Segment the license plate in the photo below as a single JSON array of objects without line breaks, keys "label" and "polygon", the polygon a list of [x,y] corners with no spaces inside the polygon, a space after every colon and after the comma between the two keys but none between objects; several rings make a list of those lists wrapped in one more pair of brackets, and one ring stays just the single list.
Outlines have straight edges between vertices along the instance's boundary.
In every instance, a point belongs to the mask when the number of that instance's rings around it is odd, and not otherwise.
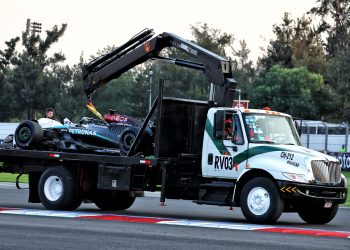
[{"label": "license plate", "polygon": [[324,208],[331,208],[332,206],[332,202],[328,201],[326,201],[324,205]]}]

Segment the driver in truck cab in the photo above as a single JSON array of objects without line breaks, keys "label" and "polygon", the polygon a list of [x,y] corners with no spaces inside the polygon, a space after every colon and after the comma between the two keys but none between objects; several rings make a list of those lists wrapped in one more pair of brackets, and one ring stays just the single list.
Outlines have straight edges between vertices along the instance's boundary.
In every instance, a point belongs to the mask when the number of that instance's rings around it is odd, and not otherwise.
[{"label": "driver in truck cab", "polygon": [[[232,136],[234,136],[233,142],[236,144],[243,144],[243,138],[242,131],[240,125],[239,120],[238,120],[234,118],[233,122],[235,122],[235,127],[236,127],[235,131],[232,131],[232,115],[228,115],[230,116],[227,116],[224,123],[225,123],[225,139],[231,140]],[[233,133],[235,134],[232,134]]]}]

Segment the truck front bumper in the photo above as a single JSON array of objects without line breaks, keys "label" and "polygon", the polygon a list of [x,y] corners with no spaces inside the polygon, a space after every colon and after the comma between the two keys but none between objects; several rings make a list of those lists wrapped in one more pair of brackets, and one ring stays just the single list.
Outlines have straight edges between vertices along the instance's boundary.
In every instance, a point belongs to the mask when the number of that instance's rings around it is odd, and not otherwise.
[{"label": "truck front bumper", "polygon": [[280,194],[282,199],[296,202],[301,203],[317,203],[324,204],[325,202],[329,202],[333,204],[341,204],[345,203],[346,199],[347,199],[348,189],[340,184],[337,186],[307,184],[291,182],[281,181],[277,181]]}]

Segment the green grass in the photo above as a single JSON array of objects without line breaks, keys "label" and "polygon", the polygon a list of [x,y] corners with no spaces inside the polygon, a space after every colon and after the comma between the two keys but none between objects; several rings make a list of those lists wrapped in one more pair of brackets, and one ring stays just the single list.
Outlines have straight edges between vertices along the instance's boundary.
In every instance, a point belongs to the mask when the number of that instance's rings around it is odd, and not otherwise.
[{"label": "green grass", "polygon": [[[18,174],[4,173],[0,173],[0,182],[15,182],[16,180],[16,176],[17,178]],[[23,183],[28,183],[28,176],[29,175],[25,174],[20,177],[20,182]]]},{"label": "green grass", "polygon": [[350,196],[349,192],[350,184],[350,172],[342,172],[345,176],[347,178],[348,186],[348,195],[347,200],[345,204],[343,204],[343,206],[347,206],[350,207]]}]

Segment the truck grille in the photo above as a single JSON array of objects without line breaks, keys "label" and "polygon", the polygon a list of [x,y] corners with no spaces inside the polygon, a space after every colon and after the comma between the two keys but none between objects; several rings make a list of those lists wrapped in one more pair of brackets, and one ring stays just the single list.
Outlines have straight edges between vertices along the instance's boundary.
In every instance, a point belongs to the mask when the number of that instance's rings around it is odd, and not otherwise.
[{"label": "truck grille", "polygon": [[331,184],[336,184],[340,182],[341,178],[341,172],[340,163],[338,162],[328,162],[319,160],[315,160],[311,162],[312,169],[314,176],[314,177],[317,182]]}]

